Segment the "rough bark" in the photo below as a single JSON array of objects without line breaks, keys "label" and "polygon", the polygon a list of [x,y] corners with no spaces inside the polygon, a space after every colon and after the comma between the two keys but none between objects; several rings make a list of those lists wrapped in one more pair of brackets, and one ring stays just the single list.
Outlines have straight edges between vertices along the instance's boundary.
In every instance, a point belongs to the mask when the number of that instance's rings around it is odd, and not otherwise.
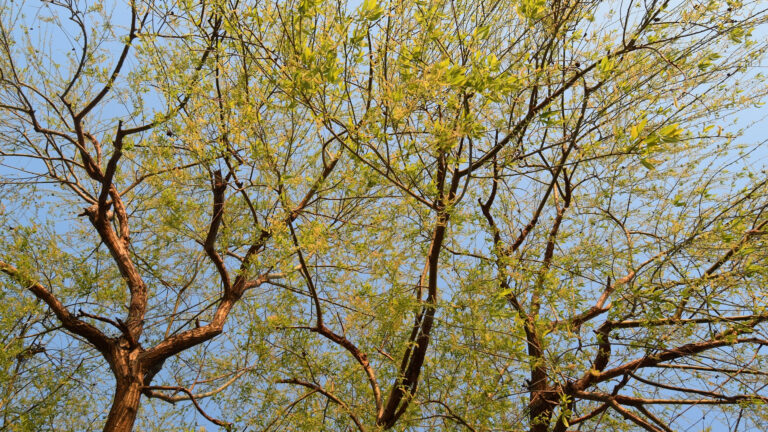
[{"label": "rough bark", "polygon": [[113,349],[106,356],[116,380],[116,388],[111,408],[104,428],[104,432],[131,432],[136,419],[142,392],[144,386],[149,384],[152,374],[148,372],[145,362],[141,362],[140,355],[143,351],[140,347],[131,345],[122,337],[113,345]]},{"label": "rough bark", "polygon": [[140,401],[142,384],[138,381],[131,378],[118,380],[112,405],[104,428],[104,432],[127,432],[131,431],[135,422]]}]

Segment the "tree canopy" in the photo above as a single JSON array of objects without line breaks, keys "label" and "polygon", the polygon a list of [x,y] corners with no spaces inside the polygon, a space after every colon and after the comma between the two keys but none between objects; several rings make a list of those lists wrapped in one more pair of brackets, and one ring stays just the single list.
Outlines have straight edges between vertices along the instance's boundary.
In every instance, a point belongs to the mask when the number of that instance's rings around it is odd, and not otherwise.
[{"label": "tree canopy", "polygon": [[751,132],[765,98],[766,3],[739,0],[623,1],[547,0],[473,1],[163,0],[155,1],[5,0],[0,13],[0,430],[193,430],[200,427],[255,431],[430,430],[507,431],[753,429],[766,420],[768,316],[766,309],[768,198],[764,143]]}]

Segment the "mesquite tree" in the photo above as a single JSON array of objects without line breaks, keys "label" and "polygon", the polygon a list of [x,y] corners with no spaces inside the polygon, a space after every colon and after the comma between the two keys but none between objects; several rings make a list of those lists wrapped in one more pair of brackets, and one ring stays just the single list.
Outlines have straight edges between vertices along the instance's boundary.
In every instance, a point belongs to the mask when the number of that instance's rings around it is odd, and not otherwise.
[{"label": "mesquite tree", "polygon": [[765,298],[768,179],[761,169],[764,151],[746,130],[766,95],[760,69],[768,14],[759,1],[601,2],[579,0],[327,2],[308,0],[105,2],[57,0],[34,3],[9,0],[0,7],[0,255],[3,350],[0,354],[1,430],[169,430],[204,425],[236,430],[637,430],[664,431],[703,426],[750,429],[766,415]]}]

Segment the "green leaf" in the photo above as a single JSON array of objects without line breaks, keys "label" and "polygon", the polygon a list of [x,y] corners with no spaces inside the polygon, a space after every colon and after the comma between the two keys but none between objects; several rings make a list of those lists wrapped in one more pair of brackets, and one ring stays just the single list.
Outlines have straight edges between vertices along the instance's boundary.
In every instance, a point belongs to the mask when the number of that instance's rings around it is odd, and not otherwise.
[{"label": "green leaf", "polygon": [[730,40],[736,43],[741,43],[746,35],[746,31],[742,27],[736,26],[729,32],[729,36],[728,34]]},{"label": "green leaf", "polygon": [[684,131],[677,123],[675,124],[667,125],[659,130],[658,134],[660,138],[663,142],[670,143],[679,142],[684,132]]},{"label": "green leaf", "polygon": [[482,40],[486,39],[489,34],[490,30],[490,25],[486,25],[484,26],[476,27],[474,31],[473,30],[473,35],[475,40]]},{"label": "green leaf", "polygon": [[644,168],[651,170],[654,169],[654,166],[648,159],[642,158],[641,157],[640,161]]},{"label": "green leaf", "polygon": [[384,13],[384,9],[378,5],[377,0],[364,0],[360,7],[360,13],[362,18],[369,21],[374,21],[380,18]]}]

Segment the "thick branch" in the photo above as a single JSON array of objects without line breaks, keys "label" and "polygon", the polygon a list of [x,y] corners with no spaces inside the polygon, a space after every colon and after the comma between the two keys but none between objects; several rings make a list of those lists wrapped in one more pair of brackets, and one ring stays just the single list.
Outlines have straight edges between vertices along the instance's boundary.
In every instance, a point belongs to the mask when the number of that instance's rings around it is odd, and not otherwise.
[{"label": "thick branch", "polygon": [[88,340],[91,344],[101,352],[105,354],[110,351],[111,343],[110,339],[97,328],[92,325],[82,321],[71,314],[67,308],[47,289],[42,285],[21,272],[16,268],[0,260],[0,271],[8,276],[17,283],[34,294],[39,299],[46,303],[50,309],[57,317],[65,329]]},{"label": "thick branch", "polygon": [[224,288],[225,293],[232,289],[231,281],[223,260],[215,248],[215,244],[220,226],[223,219],[225,195],[227,184],[226,180],[222,176],[221,171],[218,170],[214,172],[213,185],[213,199],[211,220],[206,238],[203,245],[205,251],[215,266],[220,275],[220,278]]}]

